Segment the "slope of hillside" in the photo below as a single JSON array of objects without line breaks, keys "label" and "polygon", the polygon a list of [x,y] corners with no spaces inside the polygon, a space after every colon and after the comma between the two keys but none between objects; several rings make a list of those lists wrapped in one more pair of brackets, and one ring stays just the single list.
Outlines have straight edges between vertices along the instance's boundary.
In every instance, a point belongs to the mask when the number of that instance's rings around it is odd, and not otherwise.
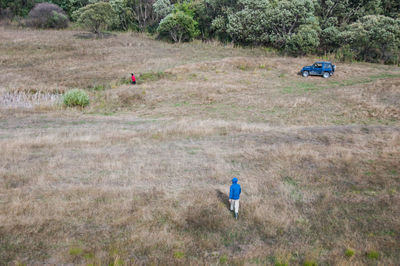
[{"label": "slope of hillside", "polygon": [[[318,59],[279,57],[260,49],[242,49],[213,43],[167,44],[136,34],[118,34],[106,39],[82,39],[77,31],[34,31],[0,28],[0,261],[4,263],[49,264],[226,264],[301,264],[308,263],[346,265],[375,264],[394,265],[400,261],[400,82],[400,67],[360,63],[346,64],[337,63],[337,72],[330,80],[317,77],[304,78],[296,74],[301,67]],[[72,88],[84,88],[92,98],[86,109],[65,108],[58,103],[61,93]],[[239,221],[235,221],[227,207],[227,193],[233,176],[238,177],[243,189]],[[127,84],[131,71],[137,74],[139,84],[134,86]]]}]

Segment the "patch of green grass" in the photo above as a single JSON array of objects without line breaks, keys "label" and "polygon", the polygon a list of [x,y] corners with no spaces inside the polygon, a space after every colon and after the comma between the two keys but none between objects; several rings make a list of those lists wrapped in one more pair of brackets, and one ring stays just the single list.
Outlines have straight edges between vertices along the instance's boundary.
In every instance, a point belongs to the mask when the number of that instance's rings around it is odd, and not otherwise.
[{"label": "patch of green grass", "polygon": [[341,81],[331,80],[327,83],[336,87],[343,87],[350,86],[358,84],[363,84],[372,82],[379,79],[395,78],[400,77],[400,74],[384,73],[380,73],[382,74],[372,75],[366,78],[359,78],[344,80]]},{"label": "patch of green grass", "polygon": [[87,123],[87,121],[74,121],[70,124],[75,125],[82,125]]},{"label": "patch of green grass", "polygon": [[292,177],[288,176],[284,176],[282,179],[283,182],[290,185],[295,186],[299,185],[297,183]]},{"label": "patch of green grass", "polygon": [[318,265],[317,262],[316,262],[312,260],[307,260],[309,261],[305,261],[303,265],[306,266],[317,266]]},{"label": "patch of green grass", "polygon": [[346,248],[345,255],[345,256],[349,258],[355,255],[355,251],[352,249],[348,248],[347,250]]},{"label": "patch of green grass", "polygon": [[292,86],[284,87],[281,92],[281,93],[286,94],[296,93],[300,93],[302,94],[308,92],[316,91],[321,90],[326,88],[326,86],[318,86],[312,82],[296,82],[292,84],[290,85]]},{"label": "patch of green grass", "polygon": [[89,252],[90,253],[86,253],[82,256],[86,259],[89,260],[94,259],[95,255],[94,257],[94,254]]},{"label": "patch of green grass", "polygon": [[291,87],[284,87],[282,90],[282,94],[289,94],[293,93],[295,88]]},{"label": "patch of green grass", "polygon": [[78,247],[72,247],[71,249],[70,247],[69,254],[73,256],[78,256],[82,255],[84,251],[83,250],[82,248]]},{"label": "patch of green grass", "polygon": [[199,151],[203,150],[200,148],[185,148],[186,152],[190,155],[196,155]]},{"label": "patch of green grass", "polygon": [[373,260],[378,259],[379,259],[380,255],[378,251],[370,250],[372,251],[367,252],[367,257],[370,259],[375,259]]},{"label": "patch of green grass", "polygon": [[227,256],[225,255],[221,256],[219,259],[219,263],[222,264],[226,264],[228,260]]},{"label": "patch of green grass", "polygon": [[243,71],[251,70],[250,69],[250,67],[249,66],[245,64],[242,64],[238,66],[238,70],[239,69]]},{"label": "patch of green grass", "polygon": [[185,101],[183,102],[182,102],[174,104],[174,107],[180,107],[189,105],[189,103]]},{"label": "patch of green grass", "polygon": [[162,79],[171,77],[173,75],[168,73],[163,72],[159,71],[161,72],[151,72],[141,73],[137,75],[137,84],[141,84],[147,82],[157,81]]},{"label": "patch of green grass", "polygon": [[395,176],[399,174],[397,171],[398,170],[393,169],[391,170],[389,170],[389,174],[391,175],[395,175]]},{"label": "patch of green grass", "polygon": [[87,88],[88,90],[97,91],[103,91],[107,89],[108,87],[109,86],[102,84],[98,84],[100,85],[95,85],[92,87]]},{"label": "patch of green grass", "polygon": [[386,73],[381,73],[379,74],[370,76],[371,79],[380,79],[395,78],[400,77],[400,74]]},{"label": "patch of green grass", "polygon": [[107,116],[112,116],[116,114],[116,112],[108,111],[104,112],[101,112],[100,115]]},{"label": "patch of green grass", "polygon": [[177,251],[173,253],[175,254],[173,255],[175,259],[180,259],[184,258],[185,255],[184,252],[181,251]]}]

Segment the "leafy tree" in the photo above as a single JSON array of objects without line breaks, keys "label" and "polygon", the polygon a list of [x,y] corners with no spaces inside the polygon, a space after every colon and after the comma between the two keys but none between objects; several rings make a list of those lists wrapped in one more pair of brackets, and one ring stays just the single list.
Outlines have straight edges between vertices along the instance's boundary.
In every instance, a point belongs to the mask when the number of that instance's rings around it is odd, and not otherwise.
[{"label": "leafy tree", "polygon": [[271,28],[270,41],[275,47],[279,48],[283,48],[286,44],[286,40],[296,33],[297,29],[302,25],[307,24],[316,23],[316,19],[313,14],[314,10],[314,5],[312,0],[281,0],[283,1],[273,2],[268,9],[267,14],[269,27]]},{"label": "leafy tree", "polygon": [[161,20],[162,19],[172,12],[174,8],[170,1],[168,0],[157,0],[153,5],[153,9],[155,13],[157,16],[157,18]]},{"label": "leafy tree", "polygon": [[155,2],[155,0],[127,0],[127,7],[131,10],[133,18],[134,18],[137,23],[139,30],[143,31],[147,29],[147,30],[154,26],[154,25],[157,21],[157,16],[155,12],[153,10],[153,5]]},{"label": "leafy tree", "polygon": [[400,1],[396,0],[381,0],[381,3],[383,15],[394,18],[400,18]]},{"label": "leafy tree", "polygon": [[215,37],[222,41],[230,41],[231,39],[230,35],[227,32],[228,19],[228,15],[236,10],[237,4],[237,0],[200,0],[193,3],[195,10],[195,17],[194,17],[199,24],[198,27],[200,30],[203,38],[213,38]]},{"label": "leafy tree", "polygon": [[127,30],[130,28],[132,28],[136,27],[136,22],[133,15],[132,10],[127,6],[128,2],[127,0],[110,0],[110,2],[109,2],[113,9],[117,17],[114,24],[114,29]]},{"label": "leafy tree", "polygon": [[109,27],[114,23],[116,16],[112,7],[110,3],[102,2],[97,2],[99,3],[90,4],[74,12],[73,17],[77,18],[77,22],[84,27],[88,29],[94,33],[99,34],[101,30],[107,29]]},{"label": "leafy tree", "polygon": [[344,26],[356,21],[359,18],[366,15],[374,14],[379,15],[382,11],[381,0],[317,0],[315,6],[315,15],[320,18],[321,27],[324,29],[331,26]]},{"label": "leafy tree", "polygon": [[336,50],[336,49],[340,47],[341,42],[340,38],[341,32],[339,28],[334,26],[330,26],[322,30],[320,34],[320,46],[324,52],[332,52]]},{"label": "leafy tree", "polygon": [[162,19],[157,29],[158,33],[159,33],[160,37],[168,38],[174,42],[179,42],[190,41],[199,34],[199,32],[196,27],[196,23],[192,17],[186,14],[182,11],[178,11],[171,13]]},{"label": "leafy tree", "polygon": [[35,1],[33,0],[0,0],[0,14],[2,10],[9,9],[11,12],[13,16],[18,16],[25,17],[33,7],[35,5]]},{"label": "leafy tree", "polygon": [[351,24],[342,35],[344,42],[349,44],[351,48],[356,55],[358,59],[362,59],[365,61],[379,61],[383,60],[385,62],[392,63],[393,60],[398,62],[399,58],[400,38],[400,19],[396,19],[379,15],[371,15],[360,18],[357,22]]},{"label": "leafy tree", "polygon": [[302,55],[314,53],[317,49],[320,43],[319,38],[319,34],[317,29],[311,25],[301,25],[299,29],[295,34],[291,35],[286,44],[286,50],[289,54],[296,55]]},{"label": "leafy tree", "polygon": [[234,13],[229,14],[228,17],[227,32],[235,43],[250,44],[264,44],[268,42],[269,38],[269,26],[268,10],[270,6],[268,0],[239,0],[238,5],[239,3],[240,10]]}]

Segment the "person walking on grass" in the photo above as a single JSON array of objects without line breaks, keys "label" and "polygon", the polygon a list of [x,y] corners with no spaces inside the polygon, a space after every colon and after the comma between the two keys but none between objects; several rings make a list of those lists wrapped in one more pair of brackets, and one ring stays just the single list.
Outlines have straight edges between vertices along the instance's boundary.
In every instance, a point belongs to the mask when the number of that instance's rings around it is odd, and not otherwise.
[{"label": "person walking on grass", "polygon": [[229,199],[230,205],[230,210],[233,211],[234,211],[235,219],[238,219],[239,204],[239,200],[241,192],[241,188],[240,184],[237,184],[238,180],[235,176],[232,180],[232,184],[230,187]]},{"label": "person walking on grass", "polygon": [[136,79],[133,73],[131,73],[131,84],[136,84]]}]

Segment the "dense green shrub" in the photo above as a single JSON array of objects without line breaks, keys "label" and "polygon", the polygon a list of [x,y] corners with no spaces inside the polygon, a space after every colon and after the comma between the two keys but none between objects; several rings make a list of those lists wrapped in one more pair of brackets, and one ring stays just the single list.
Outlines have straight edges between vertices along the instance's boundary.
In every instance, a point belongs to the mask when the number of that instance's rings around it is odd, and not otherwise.
[{"label": "dense green shrub", "polygon": [[366,254],[369,259],[375,259],[373,260],[379,259],[380,255],[378,251],[376,251],[372,250],[372,251],[367,252],[367,254]]},{"label": "dense green shrub", "polygon": [[173,6],[170,2],[169,0],[157,0],[153,5],[153,9],[159,20],[163,19],[164,18],[173,11]]},{"label": "dense green shrub", "polygon": [[108,29],[114,22],[115,24],[116,15],[110,3],[102,2],[97,2],[99,3],[90,4],[74,12],[73,16],[77,21],[80,25],[88,29],[94,33],[99,34],[101,30]]},{"label": "dense green shrub", "polygon": [[240,10],[234,13],[229,14],[228,17],[227,32],[235,43],[248,44],[266,44],[269,39],[269,25],[268,10],[270,7],[268,1],[260,0],[239,0],[238,3],[240,7]]},{"label": "dense green shrub", "polygon": [[25,17],[29,12],[35,4],[35,0],[0,0],[0,13],[3,13],[5,9],[7,9],[7,13],[11,13],[11,16],[16,16]]},{"label": "dense green shrub", "polygon": [[354,256],[355,255],[355,251],[352,249],[348,248],[347,250],[346,248],[345,255],[345,256],[349,258]]},{"label": "dense green shrub", "polygon": [[143,31],[147,30],[148,31],[153,31],[153,29],[157,27],[158,23],[157,16],[153,9],[153,5],[155,2],[155,0],[126,0],[127,2],[127,6],[131,11],[135,21],[138,27],[138,30]]},{"label": "dense green shrub", "polygon": [[353,52],[359,60],[377,62],[381,61],[393,63],[389,61],[399,56],[400,38],[400,19],[395,19],[388,17],[371,15],[360,18],[357,22],[350,25],[344,33],[343,31],[342,38],[344,43],[349,44]]},{"label": "dense green shrub", "polygon": [[74,89],[69,91],[64,94],[63,101],[65,105],[70,107],[75,106],[79,106],[84,107],[88,105],[89,103],[89,98],[88,94],[84,91],[79,89]]},{"label": "dense green shrub", "polygon": [[54,28],[59,29],[68,27],[68,23],[69,21],[66,15],[62,9],[58,6],[54,4],[48,3],[40,3],[35,6],[29,13],[26,21],[26,25],[31,27],[42,28]]},{"label": "dense green shrub", "polygon": [[288,39],[286,45],[286,49],[289,54],[296,55],[302,55],[314,53],[316,52],[319,45],[320,44],[318,31],[310,25],[304,25],[300,26],[299,30]]},{"label": "dense green shrub", "polygon": [[128,2],[127,0],[110,0],[109,2],[116,16],[116,18],[113,23],[112,28],[117,30],[121,30],[136,29],[137,27],[137,23],[135,20],[134,15],[131,9],[127,6]]},{"label": "dense green shrub", "polygon": [[200,33],[197,29],[197,24],[191,16],[186,14],[182,11],[177,11],[168,15],[163,19],[161,21],[157,29],[158,32],[161,38],[165,38],[170,40],[174,42],[183,42],[190,41]]},{"label": "dense green shrub", "polygon": [[322,30],[320,34],[320,48],[321,46],[323,52],[332,52],[340,47],[341,42],[340,41],[340,36],[341,32],[340,32],[339,28],[338,28],[334,26],[330,26]]},{"label": "dense green shrub", "polygon": [[271,31],[270,36],[270,41],[273,46],[277,48],[284,48],[286,45],[286,41],[290,39],[292,35],[296,33],[301,25],[314,24],[316,23],[316,19],[314,16],[314,2],[311,0],[284,0],[276,2],[272,1],[267,11],[268,23]]}]

